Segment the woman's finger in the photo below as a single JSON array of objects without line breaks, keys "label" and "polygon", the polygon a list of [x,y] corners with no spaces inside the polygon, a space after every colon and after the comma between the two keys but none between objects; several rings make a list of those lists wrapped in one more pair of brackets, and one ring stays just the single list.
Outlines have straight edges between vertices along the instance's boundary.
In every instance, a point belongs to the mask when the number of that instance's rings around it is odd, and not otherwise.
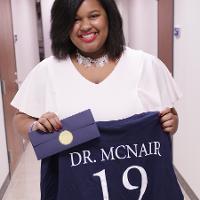
[{"label": "woman's finger", "polygon": [[52,132],[56,130],[56,131],[60,129],[61,127],[62,129],[62,125],[61,122],[56,114],[52,112],[46,112],[48,113],[44,113],[37,121],[38,122],[34,124],[34,127],[32,127],[32,130],[40,130],[44,132]]},{"label": "woman's finger", "polygon": [[39,121],[35,121],[33,125],[32,126],[31,130],[34,131],[39,130],[45,132],[47,132],[46,128],[41,124],[40,125]]},{"label": "woman's finger", "polygon": [[164,128],[163,131],[167,133],[173,134],[175,132],[173,127],[166,127],[168,128]]},{"label": "woman's finger", "polygon": [[45,128],[48,132],[52,132],[53,131],[53,127],[50,122],[47,118],[42,117],[38,119],[38,121],[44,128],[45,126]]},{"label": "woman's finger", "polygon": [[60,129],[61,128],[61,124],[59,120],[56,118],[51,118],[49,119],[48,119],[50,123],[54,130],[56,130],[56,131]]},{"label": "woman's finger", "polygon": [[173,119],[174,115],[172,113],[168,113],[162,116],[161,115],[161,119],[160,117],[162,123],[169,120]]},{"label": "woman's finger", "polygon": [[162,127],[165,128],[169,127],[173,127],[173,120],[167,120],[169,121],[164,121],[166,122],[162,123]]},{"label": "woman's finger", "polygon": [[161,117],[165,115],[166,115],[166,114],[171,112],[171,108],[168,108],[164,109],[164,110],[160,112]]}]

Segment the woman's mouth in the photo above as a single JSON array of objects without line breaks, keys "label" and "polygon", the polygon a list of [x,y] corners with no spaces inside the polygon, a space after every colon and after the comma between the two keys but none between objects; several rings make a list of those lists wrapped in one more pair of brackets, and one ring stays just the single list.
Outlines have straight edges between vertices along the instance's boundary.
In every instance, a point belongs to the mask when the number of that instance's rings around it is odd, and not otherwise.
[{"label": "woman's mouth", "polygon": [[96,39],[97,35],[97,33],[83,33],[85,34],[81,34],[79,37],[82,41],[88,43],[92,42]]}]

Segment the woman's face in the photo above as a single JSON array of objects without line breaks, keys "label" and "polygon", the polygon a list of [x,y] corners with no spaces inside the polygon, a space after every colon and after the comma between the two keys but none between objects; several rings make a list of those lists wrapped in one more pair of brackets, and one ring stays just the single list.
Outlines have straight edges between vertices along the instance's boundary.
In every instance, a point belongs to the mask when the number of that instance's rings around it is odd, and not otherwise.
[{"label": "woman's face", "polygon": [[104,53],[104,44],[107,38],[108,34],[108,20],[107,15],[105,11],[101,5],[98,0],[84,0],[80,7],[79,8],[76,14],[75,22],[72,29],[70,34],[70,38],[72,42],[84,55],[93,57],[97,57]]}]

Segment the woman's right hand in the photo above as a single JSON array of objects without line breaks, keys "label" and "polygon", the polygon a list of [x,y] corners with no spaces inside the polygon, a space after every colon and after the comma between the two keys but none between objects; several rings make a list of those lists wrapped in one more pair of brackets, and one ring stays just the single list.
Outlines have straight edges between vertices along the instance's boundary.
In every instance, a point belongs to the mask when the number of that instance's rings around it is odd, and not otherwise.
[{"label": "woman's right hand", "polygon": [[39,130],[45,132],[50,132],[57,131],[62,128],[62,125],[60,120],[56,114],[52,112],[48,112],[46,113],[45,113],[37,120],[33,123],[31,130],[34,131]]}]

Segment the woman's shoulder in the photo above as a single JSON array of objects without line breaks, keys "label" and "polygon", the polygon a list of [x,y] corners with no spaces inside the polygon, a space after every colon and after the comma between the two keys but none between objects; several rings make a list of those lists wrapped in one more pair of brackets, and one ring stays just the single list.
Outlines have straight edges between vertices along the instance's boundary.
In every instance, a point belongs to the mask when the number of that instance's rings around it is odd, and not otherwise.
[{"label": "woman's shoulder", "polygon": [[44,59],[40,62],[34,67],[33,68],[30,72],[29,74],[36,74],[36,75],[40,74],[40,76],[44,76],[42,75],[47,74],[50,72],[53,72],[60,67],[64,65],[65,65],[66,61],[62,60],[60,60],[54,57],[54,56],[50,56]]},{"label": "woman's shoulder", "polygon": [[145,61],[151,61],[157,58],[156,57],[156,56],[153,55],[142,50],[134,49],[127,46],[125,48],[125,54],[126,54],[128,58],[136,58],[141,59]]},{"label": "woman's shoulder", "polygon": [[52,66],[59,65],[59,63],[63,62],[59,60],[53,56],[50,56],[44,59],[35,66],[36,69],[41,69],[44,68],[42,69],[48,68]]},{"label": "woman's shoulder", "polygon": [[126,47],[125,52],[126,56],[130,62],[132,60],[136,60],[140,63],[140,67],[142,67],[145,71],[146,67],[147,69],[156,70],[162,69],[166,70],[167,68],[163,62],[156,56],[146,52],[142,50],[136,50],[129,47]]},{"label": "woman's shoulder", "polygon": [[138,50],[128,47],[126,47],[123,55],[124,61],[128,65],[131,67],[134,67],[135,70],[136,68],[141,70],[145,70],[145,68],[148,68],[151,69],[156,67],[153,67],[161,64],[158,58],[155,56],[143,51],[144,50]]}]

